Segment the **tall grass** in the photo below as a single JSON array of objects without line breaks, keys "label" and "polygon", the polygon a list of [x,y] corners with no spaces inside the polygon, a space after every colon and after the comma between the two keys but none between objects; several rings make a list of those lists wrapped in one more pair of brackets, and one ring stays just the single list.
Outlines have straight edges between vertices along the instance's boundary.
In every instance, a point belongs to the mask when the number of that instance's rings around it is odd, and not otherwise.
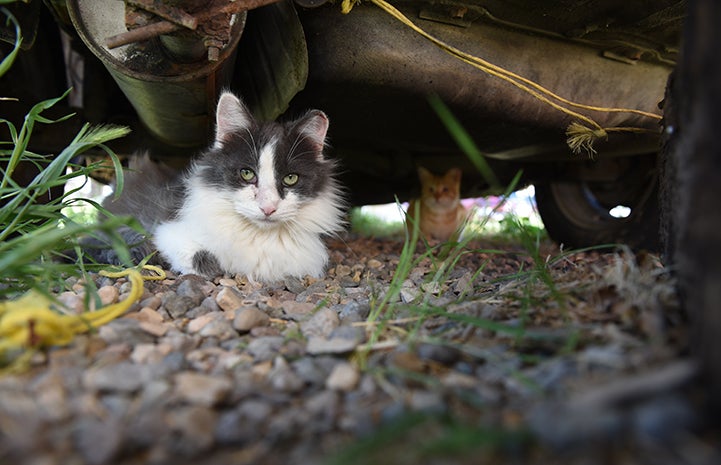
[{"label": "tall grass", "polygon": [[[429,334],[422,329],[430,319],[453,322],[466,327],[494,333],[516,342],[534,337],[527,329],[524,314],[534,305],[539,305],[535,294],[538,287],[546,288],[546,295],[560,307],[565,307],[565,297],[557,288],[549,268],[561,257],[545,258],[540,250],[546,231],[510,214],[501,223],[504,234],[516,247],[521,246],[533,265],[492,282],[500,285],[504,279],[519,281],[523,293],[514,297],[495,295],[520,309],[519,321],[509,324],[461,312],[450,311],[447,305],[437,303],[435,292],[443,287],[464,256],[470,254],[483,254],[490,257],[472,272],[471,284],[495,256],[500,257],[509,252],[492,248],[479,249],[472,245],[478,235],[466,234],[454,241],[432,246],[421,239],[418,223],[405,228],[405,241],[389,287],[371,301],[371,310],[366,323],[370,329],[368,344],[356,356],[362,367],[367,365],[367,352],[374,347],[389,347],[385,343],[393,340],[411,349],[419,342],[450,346],[471,354],[475,349],[455,340],[444,340],[443,333]],[[389,451],[408,451],[409,444],[413,444],[412,458],[408,463],[430,462],[435,455],[447,456],[454,451],[458,456],[467,458],[481,449],[492,450],[512,442],[522,442],[527,439],[522,433],[500,427],[483,427],[462,421],[450,414],[439,416],[427,416],[408,413],[401,416],[386,428],[360,442],[330,463],[383,463]],[[521,171],[504,187],[468,134],[439,98],[433,95],[429,100],[444,125],[493,191],[501,193],[500,201],[491,212],[478,219],[474,226],[476,230],[482,230],[519,187]],[[413,384],[422,383],[432,389],[437,380],[430,374],[405,371],[396,367],[372,367],[370,372],[393,396],[396,390],[385,378],[404,379]],[[416,298],[411,302],[402,302],[399,297],[403,286],[413,270],[425,261],[432,263]],[[453,304],[479,300],[477,293],[472,289],[463,289]],[[533,385],[516,370],[507,375]],[[576,334],[572,333],[564,350],[576,344]],[[407,222],[419,216],[417,211],[407,217]],[[424,437],[421,448],[416,442],[419,435]],[[435,432],[435,437],[429,437],[426,433],[429,428]],[[398,463],[391,459],[385,463]],[[472,404],[474,399],[464,399]],[[384,448],[380,455],[377,448]]]},{"label": "tall grass", "polygon": [[[43,115],[67,96],[69,91],[59,97],[42,101],[32,106],[19,127],[0,115],[0,123],[6,127],[10,140],[0,140],[0,275],[0,297],[9,297],[32,287],[46,294],[53,286],[60,285],[67,276],[82,274],[85,269],[82,264],[82,254],[77,245],[81,236],[101,231],[112,237],[112,231],[129,220],[114,217],[100,225],[78,224],[63,213],[63,209],[82,201],[100,207],[89,199],[73,198],[74,190],[58,194],[69,180],[79,177],[85,178],[100,165],[78,166],[71,161],[90,150],[107,154],[117,173],[118,192],[122,189],[123,179],[119,159],[106,144],[110,141],[126,135],[130,129],[114,126],[92,127],[86,124],[60,153],[47,155],[34,153],[29,148],[36,125],[59,123],[75,116],[71,114],[52,120]],[[14,49],[0,64],[0,75],[11,71],[11,66],[22,42],[21,32],[16,20],[6,8],[0,9],[10,23],[15,24],[16,38]],[[16,182],[17,171],[29,167],[36,174],[28,183]],[[118,253],[129,261],[129,255],[120,241],[114,240]],[[63,255],[70,250],[72,259]],[[1,96],[8,100],[12,96]]]}]

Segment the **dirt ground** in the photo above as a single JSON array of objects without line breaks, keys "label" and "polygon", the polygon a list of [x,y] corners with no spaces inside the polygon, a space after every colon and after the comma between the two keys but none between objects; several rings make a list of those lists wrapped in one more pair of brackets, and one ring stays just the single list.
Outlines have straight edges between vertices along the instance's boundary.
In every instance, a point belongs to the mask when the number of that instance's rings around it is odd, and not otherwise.
[{"label": "dirt ground", "polygon": [[[31,464],[229,464],[291,463],[368,464],[466,463],[719,464],[719,434],[705,419],[695,363],[686,356],[687,321],[678,304],[672,276],[655,255],[619,249],[566,253],[545,239],[475,240],[459,251],[438,249],[424,256],[420,247],[408,261],[401,237],[371,238],[350,235],[329,241],[331,259],[325,279],[288,280],[271,285],[253,284],[241,276],[224,276],[208,281],[197,276],[169,276],[160,282],[146,281],[144,296],[123,316],[65,346],[36,352],[27,372],[0,376],[0,462]],[[120,301],[128,295],[130,282],[97,276],[105,304]],[[56,289],[60,298],[70,309],[82,306],[83,283],[68,281],[68,290]]]}]

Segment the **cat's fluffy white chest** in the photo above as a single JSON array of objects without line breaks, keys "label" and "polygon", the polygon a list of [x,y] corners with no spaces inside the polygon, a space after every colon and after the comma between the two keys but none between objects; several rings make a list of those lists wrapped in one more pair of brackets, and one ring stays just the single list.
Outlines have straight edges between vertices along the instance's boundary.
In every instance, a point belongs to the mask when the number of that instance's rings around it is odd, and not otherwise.
[{"label": "cat's fluffy white chest", "polygon": [[[340,224],[337,208],[333,204],[317,199],[304,206],[293,221],[273,223],[261,227],[236,212],[230,200],[218,196],[217,192],[195,186],[189,195],[177,219],[160,224],[155,231],[154,237],[155,245],[174,270],[183,273],[201,273],[195,269],[193,257],[200,251],[210,252],[217,260],[223,270],[232,274],[244,274],[252,279],[267,282],[278,281],[287,276],[321,276],[329,258],[320,233],[337,230]],[[318,216],[330,219],[332,223],[319,225],[317,221]]]}]

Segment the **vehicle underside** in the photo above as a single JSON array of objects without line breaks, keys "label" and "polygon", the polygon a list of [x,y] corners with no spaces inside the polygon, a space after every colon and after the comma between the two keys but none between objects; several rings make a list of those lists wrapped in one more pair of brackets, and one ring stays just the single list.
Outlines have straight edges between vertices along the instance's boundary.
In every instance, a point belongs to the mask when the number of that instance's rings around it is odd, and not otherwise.
[{"label": "vehicle underside", "polygon": [[[34,139],[34,151],[52,153],[62,149],[81,122],[128,124],[135,132],[114,148],[126,156],[147,149],[156,157],[179,167],[206,145],[213,130],[213,107],[220,89],[229,87],[239,93],[258,117],[269,119],[289,117],[315,107],[327,113],[331,121],[328,155],[342,160],[344,179],[353,205],[404,201],[417,193],[417,165],[441,173],[453,165],[463,168],[463,196],[472,197],[503,189],[522,171],[521,185],[535,184],[539,210],[552,237],[573,247],[621,240],[635,246],[655,247],[658,227],[656,156],[662,131],[659,105],[678,52],[685,1],[555,0],[514,0],[392,2],[394,7],[427,34],[501,69],[501,75],[472,65],[447,52],[372,2],[342,2],[353,8],[345,15],[340,4],[316,0],[232,2],[238,9],[229,14],[229,2],[158,1],[165,13],[194,12],[202,24],[192,31],[169,20],[174,30],[158,35],[143,34],[144,27],[160,18],[152,12],[114,0],[36,0],[11,6],[27,38],[15,70],[2,78],[3,93],[19,97],[18,102],[3,102],[3,116],[19,121],[34,101],[56,97],[73,85],[74,99],[57,113],[75,111],[81,116],[61,125],[47,125]],[[440,99],[465,129],[488,162],[501,184],[492,187],[454,140],[428,100],[432,95]],[[576,151],[569,149],[567,131],[571,123],[580,123],[589,130],[612,128],[594,136],[592,143]],[[111,48],[107,43],[133,29],[140,29],[140,40]],[[617,205],[631,209],[626,218],[615,218],[608,213]],[[555,96],[600,110],[581,109]],[[640,110],[648,115],[608,109]],[[12,28],[8,27],[4,37],[12,40]],[[534,84],[551,92],[539,92]]]}]

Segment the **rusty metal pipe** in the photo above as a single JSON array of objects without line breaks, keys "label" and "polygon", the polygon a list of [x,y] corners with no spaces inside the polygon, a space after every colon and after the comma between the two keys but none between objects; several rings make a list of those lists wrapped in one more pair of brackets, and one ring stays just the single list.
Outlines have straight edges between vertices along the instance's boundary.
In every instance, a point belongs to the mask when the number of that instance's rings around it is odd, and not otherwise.
[{"label": "rusty metal pipe", "polygon": [[[235,51],[245,25],[245,12],[237,14],[234,22],[229,22],[229,39],[223,43],[213,43],[215,62],[202,59],[191,61],[184,57],[175,58],[165,51],[163,43],[153,40],[110,49],[103,43],[106,37],[126,32],[125,17],[125,4],[116,0],[68,0],[68,9],[73,24],[84,43],[102,62],[135,109],[141,122],[156,139],[169,146],[195,148],[206,144],[212,127],[215,104],[220,88],[229,87],[235,60]],[[206,13],[197,15],[200,30]],[[195,46],[196,40],[186,42],[186,47]],[[207,9],[215,15],[221,9]],[[183,47],[183,40],[178,40],[179,47]],[[175,28],[183,27],[169,22]]]}]

